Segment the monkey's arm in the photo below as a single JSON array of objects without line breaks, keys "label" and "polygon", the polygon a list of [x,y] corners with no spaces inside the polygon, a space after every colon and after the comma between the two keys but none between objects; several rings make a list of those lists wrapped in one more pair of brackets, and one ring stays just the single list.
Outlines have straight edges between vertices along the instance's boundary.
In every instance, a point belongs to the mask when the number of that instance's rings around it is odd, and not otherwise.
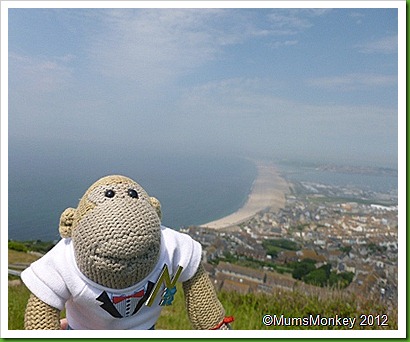
[{"label": "monkey's arm", "polygon": [[207,273],[201,263],[196,273],[191,279],[183,283],[183,287],[188,315],[194,329],[208,330],[213,329],[219,329],[226,330],[230,328],[225,318],[225,311],[222,305],[218,299],[213,285],[211,282]]},{"label": "monkey's arm", "polygon": [[45,303],[33,294],[31,294],[26,308],[25,317],[25,330],[60,330],[60,310],[57,309]]}]

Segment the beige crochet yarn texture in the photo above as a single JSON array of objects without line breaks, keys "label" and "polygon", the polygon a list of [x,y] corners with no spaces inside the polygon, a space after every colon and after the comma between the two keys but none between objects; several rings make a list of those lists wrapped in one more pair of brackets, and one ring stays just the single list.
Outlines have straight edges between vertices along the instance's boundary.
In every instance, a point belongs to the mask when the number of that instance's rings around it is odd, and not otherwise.
[{"label": "beige crochet yarn texture", "polygon": [[[161,235],[160,228],[160,221],[155,209],[151,203],[150,198],[140,185],[125,177],[113,176],[102,179],[94,184],[87,192],[81,200],[73,219],[72,238],[77,265],[84,275],[98,284],[111,288],[118,289],[129,287],[143,279],[151,272],[158,260],[159,256]],[[135,198],[129,195],[129,191],[136,193]]]},{"label": "beige crochet yarn texture", "polygon": [[[68,208],[61,214],[59,231],[62,237],[71,237],[73,244],[76,263],[81,272],[94,282],[109,288],[120,289],[129,287],[145,278],[154,268],[159,257],[161,233],[160,229],[161,209],[159,201],[149,196],[139,184],[125,176],[107,176],[94,183],[86,192],[80,201],[77,208]],[[183,285],[188,315],[195,329],[211,329],[221,324],[220,329],[228,328],[227,324],[222,324],[225,314],[224,310],[216,295],[214,288],[201,264],[194,277],[187,281]],[[25,321],[25,329],[59,329],[59,310],[50,306],[31,294],[26,310]]]},{"label": "beige crochet yarn texture", "polygon": [[60,330],[60,311],[43,302],[38,298],[35,295],[31,294],[27,306],[25,316],[25,330]]},{"label": "beige crochet yarn texture", "polygon": [[[193,278],[183,283],[183,288],[185,296],[186,306],[189,318],[194,329],[203,330],[211,329],[215,327],[223,320],[225,313],[223,306],[219,301],[216,295],[213,284],[211,282],[208,275],[202,265],[200,265],[198,270]],[[222,329],[227,328],[224,325]]]}]

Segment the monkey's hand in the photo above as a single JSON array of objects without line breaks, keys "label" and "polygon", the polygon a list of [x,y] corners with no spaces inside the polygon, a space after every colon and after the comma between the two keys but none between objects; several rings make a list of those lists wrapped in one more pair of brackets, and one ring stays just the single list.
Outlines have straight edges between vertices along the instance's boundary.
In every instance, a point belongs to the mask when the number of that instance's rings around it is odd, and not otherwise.
[{"label": "monkey's hand", "polygon": [[213,285],[211,282],[207,273],[201,264],[200,264],[196,273],[191,279],[183,283],[183,288],[185,296],[186,306],[189,318],[194,329],[208,330],[215,329],[227,330],[230,329],[229,322],[233,321],[232,317],[226,318],[225,315],[225,311],[222,305],[218,299]]},{"label": "monkey's hand", "polygon": [[60,310],[57,309],[45,303],[33,294],[31,294],[26,308],[24,326],[26,330],[60,330]]}]

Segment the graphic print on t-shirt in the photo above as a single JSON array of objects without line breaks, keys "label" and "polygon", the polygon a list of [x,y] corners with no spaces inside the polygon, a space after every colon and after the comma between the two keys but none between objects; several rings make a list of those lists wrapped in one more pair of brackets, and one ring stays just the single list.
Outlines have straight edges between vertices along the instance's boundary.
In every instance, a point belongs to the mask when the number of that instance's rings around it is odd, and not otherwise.
[{"label": "graphic print on t-shirt", "polygon": [[104,291],[95,299],[103,303],[99,306],[106,311],[112,316],[116,318],[120,318],[129,317],[135,315],[139,311],[142,306],[147,300],[155,284],[149,281],[146,286],[131,293],[123,294],[115,294]]}]

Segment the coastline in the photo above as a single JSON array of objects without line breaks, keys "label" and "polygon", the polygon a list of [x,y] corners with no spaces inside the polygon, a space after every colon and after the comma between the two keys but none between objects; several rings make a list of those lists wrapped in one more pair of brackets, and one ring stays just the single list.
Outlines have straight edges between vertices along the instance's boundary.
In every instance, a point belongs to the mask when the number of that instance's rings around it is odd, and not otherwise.
[{"label": "coastline", "polygon": [[285,206],[286,200],[285,194],[289,192],[289,185],[287,181],[280,176],[278,171],[272,163],[262,162],[257,162],[256,165],[258,170],[258,174],[253,184],[247,200],[243,207],[242,207],[235,212],[227,216],[201,225],[201,227],[220,229],[229,227],[240,224],[258,213],[268,208],[275,211]]}]

